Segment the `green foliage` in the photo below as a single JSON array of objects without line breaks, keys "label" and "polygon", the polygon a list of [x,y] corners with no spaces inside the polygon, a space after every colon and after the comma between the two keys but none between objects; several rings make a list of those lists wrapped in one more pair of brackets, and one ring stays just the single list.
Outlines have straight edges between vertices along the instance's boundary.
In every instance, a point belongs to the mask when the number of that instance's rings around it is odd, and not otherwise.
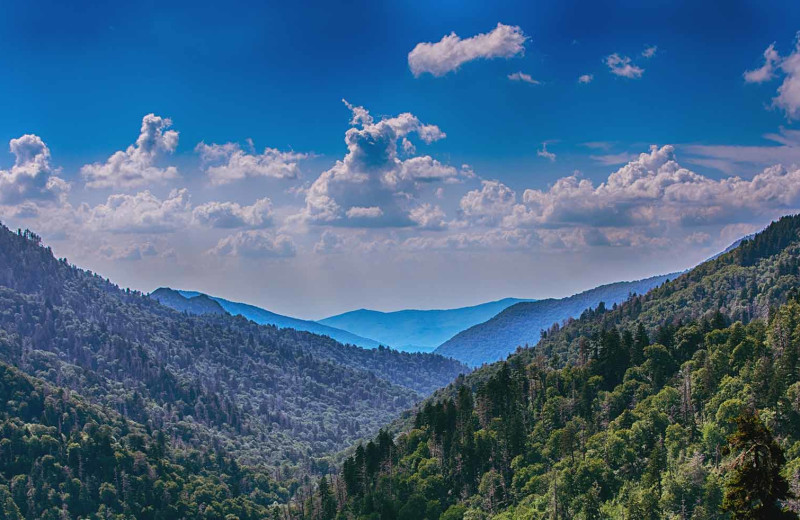
[{"label": "green foliage", "polygon": [[781,472],[785,459],[781,448],[761,421],[752,411],[746,410],[736,419],[737,430],[729,439],[729,444],[725,449],[733,455],[729,465],[723,505],[724,510],[731,512],[733,519],[740,520],[796,518],[793,514],[784,512],[783,502],[788,498],[789,486]]},{"label": "green foliage", "polygon": [[286,500],[289,491],[276,485],[266,472],[253,468],[240,467],[235,460],[220,453],[178,449],[158,432],[154,432],[115,413],[88,403],[77,395],[29,377],[13,367],[0,363],[0,519],[67,518],[129,518],[152,519],[192,518],[203,519],[232,517],[240,520],[265,518],[272,503]]}]

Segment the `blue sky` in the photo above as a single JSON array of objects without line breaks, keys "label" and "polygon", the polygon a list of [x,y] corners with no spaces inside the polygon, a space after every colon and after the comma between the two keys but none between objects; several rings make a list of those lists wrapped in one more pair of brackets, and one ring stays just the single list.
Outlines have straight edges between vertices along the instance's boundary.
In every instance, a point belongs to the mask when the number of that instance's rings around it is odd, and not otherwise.
[{"label": "blue sky", "polygon": [[[37,228],[60,254],[134,288],[150,290],[161,284],[206,291],[304,317],[317,317],[358,307],[396,308],[458,306],[495,298],[561,296],[598,284],[686,268],[778,215],[796,210],[794,173],[800,156],[796,119],[800,105],[800,67],[794,61],[800,6],[797,2],[645,2],[488,2],[216,3],[194,2],[66,5],[62,2],[5,2],[1,22],[0,138],[12,153],[0,153],[0,217],[8,226]],[[383,165],[368,153],[378,135],[393,157]],[[757,184],[731,184],[731,175],[746,182],[778,163],[789,173],[770,173]],[[351,164],[344,138],[349,130],[356,141]],[[416,69],[410,54],[419,45],[423,66]],[[148,134],[139,129],[146,114],[154,114]],[[452,32],[459,36],[449,55],[444,42]],[[619,169],[617,192],[605,186]],[[764,52],[774,43],[776,59],[765,61]],[[370,112],[369,119],[356,120],[359,106]],[[744,75],[765,65],[761,75]]]}]

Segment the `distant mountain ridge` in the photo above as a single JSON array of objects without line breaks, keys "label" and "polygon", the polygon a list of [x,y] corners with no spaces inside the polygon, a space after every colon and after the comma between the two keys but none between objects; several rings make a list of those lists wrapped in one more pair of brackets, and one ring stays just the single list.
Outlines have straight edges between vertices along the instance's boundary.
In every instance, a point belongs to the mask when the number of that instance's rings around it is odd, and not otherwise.
[{"label": "distant mountain ridge", "polygon": [[[348,331],[329,326],[313,321],[300,319],[278,314],[256,306],[228,300],[196,291],[177,290],[166,288],[161,288],[151,293],[151,297],[162,291],[170,291],[176,295],[182,297],[190,302],[194,302],[196,298],[202,297],[218,305],[220,309],[229,314],[242,316],[262,325],[271,325],[281,328],[289,328],[301,331],[327,336],[343,344],[350,344],[365,348],[373,349],[379,347],[382,343],[373,339],[354,334]],[[160,295],[166,293],[160,293],[156,299],[177,310],[184,310],[178,307],[185,304],[179,300],[171,299],[165,302],[161,300]],[[383,346],[393,346],[387,344]]]},{"label": "distant mountain ridge", "polygon": [[670,279],[677,277],[681,273],[672,273],[635,281],[620,282],[604,285],[561,299],[548,299],[514,304],[490,319],[460,332],[440,345],[434,352],[463,362],[473,367],[503,359],[520,346],[533,346],[539,341],[541,332],[556,323],[560,323],[569,318],[577,318],[587,308],[592,308],[603,302],[609,307],[627,300],[631,293],[642,294]]},{"label": "distant mountain ridge", "polygon": [[518,303],[536,301],[527,299],[506,298],[477,305],[451,309],[418,310],[412,309],[389,312],[384,312],[366,309],[360,309],[322,319],[318,323],[342,329],[358,335],[369,337],[399,350],[412,351],[431,351],[449,338],[461,331],[489,319],[510,306]]}]

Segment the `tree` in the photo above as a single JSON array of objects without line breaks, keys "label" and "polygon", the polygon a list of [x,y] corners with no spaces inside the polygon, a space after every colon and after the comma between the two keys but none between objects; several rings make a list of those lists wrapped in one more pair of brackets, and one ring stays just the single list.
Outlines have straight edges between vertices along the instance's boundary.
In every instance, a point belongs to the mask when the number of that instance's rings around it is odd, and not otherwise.
[{"label": "tree", "polygon": [[734,520],[762,520],[797,519],[796,515],[784,511],[781,502],[789,497],[789,485],[779,472],[786,461],[782,451],[769,431],[754,412],[746,409],[737,419],[737,430],[728,439],[729,443],[726,449],[733,457],[729,464],[729,475],[725,487],[723,510],[731,513]]},{"label": "tree", "polygon": [[328,483],[328,479],[323,475],[320,479],[318,488],[320,500],[320,509],[318,518],[321,520],[332,520],[335,518],[337,511],[336,501],[330,490],[330,487]]}]

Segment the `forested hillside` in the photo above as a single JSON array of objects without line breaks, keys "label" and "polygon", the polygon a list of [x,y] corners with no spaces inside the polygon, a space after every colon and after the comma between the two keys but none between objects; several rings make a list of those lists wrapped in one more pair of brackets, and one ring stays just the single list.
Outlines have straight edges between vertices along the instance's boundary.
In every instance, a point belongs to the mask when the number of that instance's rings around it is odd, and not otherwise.
[{"label": "forested hillside", "polygon": [[203,451],[177,446],[164,432],[129,420],[113,411],[90,404],[74,393],[31,378],[4,363],[0,363],[0,518],[5,520],[91,518],[134,518],[146,520],[233,518],[252,520],[268,518],[275,502],[285,501],[291,490],[277,485],[266,470],[243,467],[217,446]]},{"label": "forested hillside", "polygon": [[431,397],[417,412],[412,425],[397,438],[382,432],[376,439],[358,447],[338,474],[324,480],[313,498],[291,512],[296,517],[319,519],[343,518],[472,520],[479,519],[796,519],[800,510],[800,280],[800,217],[786,217],[737,248],[648,293],[614,307],[588,310],[578,319],[551,329],[537,348],[519,350],[506,361],[483,367]]},{"label": "forested hillside", "polygon": [[0,360],[57,386],[76,391],[90,400],[133,420],[162,431],[177,442],[197,447],[216,445],[248,464],[262,463],[289,468],[319,463],[316,458],[330,455],[373,432],[435,388],[445,385],[466,367],[441,356],[405,354],[386,349],[364,350],[308,333],[259,325],[243,318],[220,314],[191,315],[174,311],[140,293],[120,289],[108,281],[56,259],[34,233],[13,233],[2,227],[0,231]]},{"label": "forested hillside", "polygon": [[547,329],[553,324],[572,318],[576,318],[587,308],[594,307],[602,302],[608,305],[613,305],[627,300],[632,293],[642,294],[670,279],[679,275],[675,273],[631,282],[619,282],[594,288],[566,298],[515,303],[487,321],[473,326],[457,334],[438,347],[434,352],[457,359],[471,366],[477,366],[503,359],[518,347],[533,346],[540,340],[542,330]]}]

